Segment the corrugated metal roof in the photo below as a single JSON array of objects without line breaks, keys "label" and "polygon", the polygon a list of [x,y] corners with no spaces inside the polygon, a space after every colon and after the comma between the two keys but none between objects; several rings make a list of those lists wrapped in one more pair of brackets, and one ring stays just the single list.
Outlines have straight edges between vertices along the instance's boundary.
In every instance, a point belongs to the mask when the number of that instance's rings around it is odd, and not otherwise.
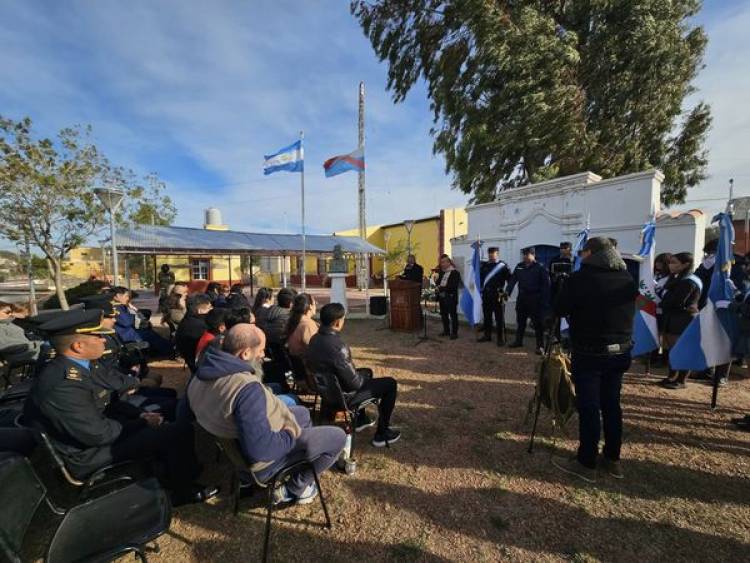
[{"label": "corrugated metal roof", "polygon": [[[203,253],[267,254],[269,255],[302,254],[302,236],[294,234],[271,234],[230,231],[217,231],[195,228],[143,225],[136,228],[117,229],[117,249],[124,253],[170,254]],[[384,254],[383,250],[357,237],[349,237],[326,235],[306,235],[306,252],[311,253],[332,253],[335,245],[339,244],[345,253],[357,253]]]}]

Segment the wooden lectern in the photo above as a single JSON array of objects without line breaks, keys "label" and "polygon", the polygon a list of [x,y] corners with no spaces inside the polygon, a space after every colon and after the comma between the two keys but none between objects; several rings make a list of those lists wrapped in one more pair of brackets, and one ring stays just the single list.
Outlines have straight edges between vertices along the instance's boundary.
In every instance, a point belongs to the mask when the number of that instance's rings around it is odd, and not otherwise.
[{"label": "wooden lectern", "polygon": [[407,280],[396,279],[389,282],[390,298],[390,326],[391,330],[412,331],[418,330],[421,326],[422,320],[421,304],[420,306],[422,288],[421,283]]}]

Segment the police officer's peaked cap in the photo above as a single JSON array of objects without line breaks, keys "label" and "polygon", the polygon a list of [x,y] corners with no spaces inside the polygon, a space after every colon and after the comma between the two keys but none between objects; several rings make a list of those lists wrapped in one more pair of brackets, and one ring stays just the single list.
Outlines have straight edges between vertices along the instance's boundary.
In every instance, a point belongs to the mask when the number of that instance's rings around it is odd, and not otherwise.
[{"label": "police officer's peaked cap", "polygon": [[497,247],[489,247],[488,249],[488,253],[490,253],[499,252],[499,248]]},{"label": "police officer's peaked cap", "polygon": [[530,255],[535,255],[535,247],[531,246],[522,249],[522,254],[527,255],[532,254]]},{"label": "police officer's peaked cap", "polygon": [[114,332],[101,326],[102,311],[98,309],[92,309],[90,310],[77,310],[67,311],[46,322],[39,327],[41,331],[45,332],[51,337],[64,335],[83,334],[99,335],[102,334],[110,334]]},{"label": "police officer's peaked cap", "polygon": [[115,310],[111,299],[111,295],[105,294],[101,294],[97,295],[89,296],[80,299],[85,305],[85,310],[100,310],[105,317],[113,317],[117,315],[117,311]]}]

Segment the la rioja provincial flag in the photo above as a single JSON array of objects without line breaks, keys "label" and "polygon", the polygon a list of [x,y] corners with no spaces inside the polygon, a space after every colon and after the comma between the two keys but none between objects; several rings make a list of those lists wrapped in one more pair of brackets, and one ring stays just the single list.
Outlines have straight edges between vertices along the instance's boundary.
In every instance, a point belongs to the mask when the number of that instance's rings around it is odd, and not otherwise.
[{"label": "la rioja provincial flag", "polygon": [[636,300],[636,312],[634,320],[633,334],[634,344],[631,355],[635,357],[647,354],[659,348],[659,342],[657,322],[657,305],[653,272],[655,249],[654,243],[656,226],[654,218],[645,224],[642,230],[641,245],[638,255],[643,259],[640,265],[639,281],[639,295]]}]

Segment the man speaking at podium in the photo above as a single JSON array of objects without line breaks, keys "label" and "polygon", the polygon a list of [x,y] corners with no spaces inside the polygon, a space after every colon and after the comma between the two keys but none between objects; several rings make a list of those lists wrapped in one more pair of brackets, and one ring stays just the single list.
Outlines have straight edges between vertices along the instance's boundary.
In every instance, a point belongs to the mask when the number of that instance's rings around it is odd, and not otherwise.
[{"label": "man speaking at podium", "polygon": [[402,273],[399,277],[399,279],[413,281],[422,284],[424,271],[422,266],[416,263],[416,257],[412,254],[410,254],[407,259],[407,263]]}]

